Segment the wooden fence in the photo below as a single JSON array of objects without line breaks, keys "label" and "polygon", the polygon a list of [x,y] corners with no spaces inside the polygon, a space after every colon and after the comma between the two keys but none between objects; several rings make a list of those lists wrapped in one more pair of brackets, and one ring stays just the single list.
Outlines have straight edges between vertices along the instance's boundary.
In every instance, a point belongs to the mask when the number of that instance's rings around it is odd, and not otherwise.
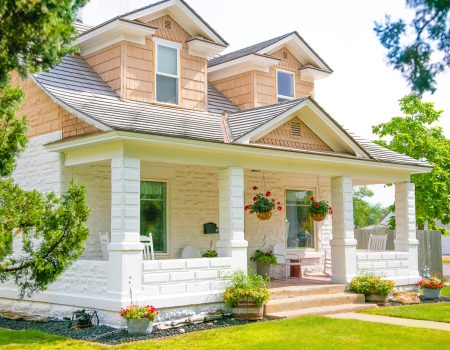
[{"label": "wooden fence", "polygon": [[[438,231],[431,231],[417,230],[417,238],[419,242],[419,272],[422,276],[424,266],[429,267],[432,275],[440,276],[443,274],[442,265],[442,252],[441,233]],[[366,250],[368,246],[368,241],[371,234],[388,234],[387,241],[386,250],[391,251],[395,250],[394,242],[395,238],[395,231],[389,230],[385,228],[375,228],[371,229],[355,229],[355,237],[357,240],[357,249]]]}]

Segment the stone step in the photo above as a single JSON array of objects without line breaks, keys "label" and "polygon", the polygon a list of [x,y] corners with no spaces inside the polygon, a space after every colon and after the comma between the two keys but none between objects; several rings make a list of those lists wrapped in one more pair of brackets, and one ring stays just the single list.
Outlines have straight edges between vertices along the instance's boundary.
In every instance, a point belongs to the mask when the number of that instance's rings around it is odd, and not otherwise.
[{"label": "stone step", "polygon": [[377,304],[340,304],[342,305],[337,305],[317,307],[309,308],[305,309],[288,311],[272,313],[270,315],[266,315],[267,318],[277,319],[288,318],[292,318],[305,316],[310,315],[327,315],[340,313],[353,312],[364,309],[370,309],[379,307]]},{"label": "stone step", "polygon": [[335,294],[325,294],[301,296],[289,298],[268,300],[270,301],[265,306],[265,314],[269,315],[274,313],[305,309],[318,307],[339,305],[346,304],[365,304],[365,298],[363,294],[347,293],[337,293]]},{"label": "stone step", "polygon": [[324,294],[332,294],[343,293],[346,291],[347,285],[345,284],[329,284],[327,285],[316,285],[294,286],[278,287],[274,288],[270,288],[271,300],[287,298],[291,298],[301,296],[315,295]]}]

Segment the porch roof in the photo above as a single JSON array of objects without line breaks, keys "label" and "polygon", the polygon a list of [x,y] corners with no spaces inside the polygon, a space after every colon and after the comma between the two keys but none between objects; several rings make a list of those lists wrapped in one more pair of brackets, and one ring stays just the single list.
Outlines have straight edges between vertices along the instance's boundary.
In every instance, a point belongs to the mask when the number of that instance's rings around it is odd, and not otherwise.
[{"label": "porch roof", "polygon": [[[323,110],[316,102],[309,98],[300,99],[278,104],[240,111],[225,97],[218,91],[210,86],[208,90],[208,112],[204,112],[126,100],[121,99],[80,56],[67,57],[58,65],[51,70],[34,76],[36,83],[59,105],[81,119],[95,126],[102,131],[126,131],[218,143],[225,143],[223,126],[220,111],[229,111],[228,122],[233,139],[232,144],[239,145],[248,144],[238,139],[257,128],[262,128],[283,115],[298,108],[300,104],[305,102],[321,111],[336,130],[359,150],[354,157],[372,161],[418,167],[431,167],[428,163],[391,151],[350,134]],[[264,145],[252,145],[252,147],[270,148],[274,150],[322,154],[335,157],[353,157],[348,154],[293,149]]]}]

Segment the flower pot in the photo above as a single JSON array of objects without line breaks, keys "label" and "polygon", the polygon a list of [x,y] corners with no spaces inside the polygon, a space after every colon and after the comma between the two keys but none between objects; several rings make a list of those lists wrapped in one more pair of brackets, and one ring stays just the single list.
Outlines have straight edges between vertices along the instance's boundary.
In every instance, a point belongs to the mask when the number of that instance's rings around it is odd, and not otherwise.
[{"label": "flower pot", "polygon": [[379,304],[385,304],[387,300],[388,296],[387,295],[385,296],[377,294],[370,294],[365,296],[365,301]]},{"label": "flower pot", "polygon": [[264,309],[264,305],[258,305],[250,298],[244,298],[240,300],[239,304],[232,308],[232,315],[234,319],[241,320],[259,320],[263,319]]},{"label": "flower pot", "polygon": [[311,213],[311,218],[315,221],[322,221],[326,218],[326,214],[316,213]]},{"label": "flower pot", "polygon": [[258,212],[257,215],[258,219],[263,220],[268,220],[270,219],[272,215],[272,211],[268,211],[266,212]]},{"label": "flower pot", "polygon": [[270,277],[270,269],[271,265],[269,264],[264,264],[257,262],[257,274],[261,276],[266,277],[266,276]]},{"label": "flower pot", "polygon": [[440,289],[432,288],[434,289],[428,288],[423,288],[423,298],[426,300],[438,300],[440,296]]},{"label": "flower pot", "polygon": [[146,335],[151,333],[153,329],[153,322],[151,322],[146,318],[142,318],[140,319],[128,319],[127,322],[128,334],[133,335]]}]

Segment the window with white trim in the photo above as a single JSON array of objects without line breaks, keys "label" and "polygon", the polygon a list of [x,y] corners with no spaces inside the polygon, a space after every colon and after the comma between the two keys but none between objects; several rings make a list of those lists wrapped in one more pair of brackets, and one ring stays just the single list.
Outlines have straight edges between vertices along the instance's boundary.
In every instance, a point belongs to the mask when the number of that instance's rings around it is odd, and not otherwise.
[{"label": "window with white trim", "polygon": [[295,77],[293,72],[277,69],[277,94],[278,102],[282,102],[288,100],[295,99],[295,87],[294,89],[295,81]]},{"label": "window with white trim", "polygon": [[155,77],[155,89],[156,101],[164,103],[177,104],[179,103],[179,81],[180,77],[179,56],[179,48],[175,43],[166,45],[157,41],[155,44],[156,53],[155,55],[156,59],[155,70],[156,68]]}]

